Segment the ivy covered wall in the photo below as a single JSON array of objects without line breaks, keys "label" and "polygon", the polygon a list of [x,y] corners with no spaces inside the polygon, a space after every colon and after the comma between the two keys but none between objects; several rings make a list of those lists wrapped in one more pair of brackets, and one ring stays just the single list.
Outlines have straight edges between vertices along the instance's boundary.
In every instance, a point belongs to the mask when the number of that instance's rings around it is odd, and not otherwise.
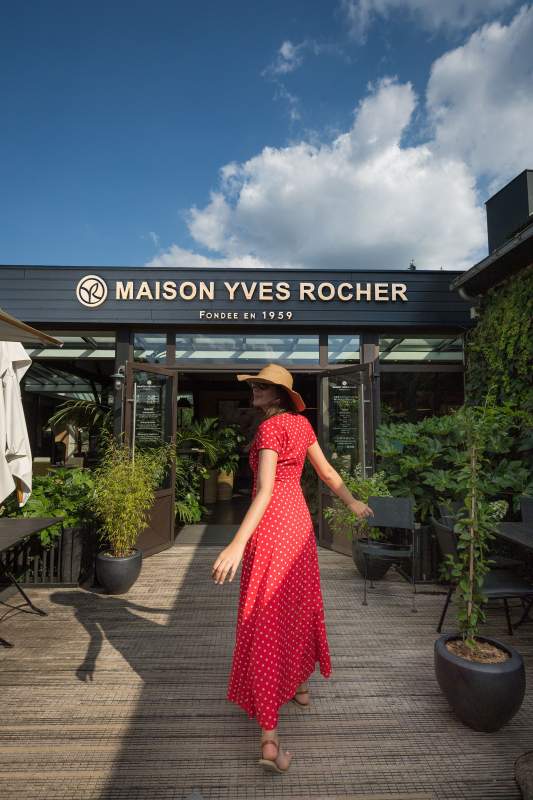
[{"label": "ivy covered wall", "polygon": [[506,403],[533,413],[533,264],[504,283],[492,289],[483,297],[479,311],[480,316],[476,326],[469,330],[465,338],[466,364],[466,401],[475,404],[482,402],[490,387],[494,387],[494,395],[497,402]]}]

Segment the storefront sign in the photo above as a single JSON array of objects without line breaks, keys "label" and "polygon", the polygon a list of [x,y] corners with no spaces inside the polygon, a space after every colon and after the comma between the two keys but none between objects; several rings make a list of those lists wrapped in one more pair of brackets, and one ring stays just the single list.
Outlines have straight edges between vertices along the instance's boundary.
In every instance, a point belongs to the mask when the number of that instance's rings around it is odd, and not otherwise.
[{"label": "storefront sign", "polygon": [[[86,275],[78,282],[75,295],[81,304],[89,308],[100,307],[110,297],[117,301],[171,302],[177,300],[207,302],[218,300],[243,303],[252,302],[284,302],[293,300],[305,302],[322,302],[339,301],[344,303],[355,302],[408,302],[406,283],[386,282],[359,282],[299,281],[292,285],[286,281],[219,281],[129,280],[117,280],[109,287],[103,279],[96,275]],[[231,312],[226,312],[226,319],[231,319]]]},{"label": "storefront sign", "polygon": [[175,326],[184,329],[218,327],[260,329],[285,328],[339,329],[393,331],[408,326],[420,329],[464,329],[472,326],[469,302],[450,289],[450,282],[457,273],[442,270],[340,269],[288,269],[218,268],[193,269],[162,267],[36,267],[19,266],[0,269],[0,294],[9,313],[36,326],[98,326],[109,331],[116,325],[147,331],[153,326]]}]

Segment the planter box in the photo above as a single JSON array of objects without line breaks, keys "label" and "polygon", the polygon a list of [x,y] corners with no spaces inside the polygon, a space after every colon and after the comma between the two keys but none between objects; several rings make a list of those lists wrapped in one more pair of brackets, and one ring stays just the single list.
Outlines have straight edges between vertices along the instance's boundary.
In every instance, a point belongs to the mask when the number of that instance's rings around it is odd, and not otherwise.
[{"label": "planter box", "polygon": [[97,549],[97,536],[94,528],[65,528],[63,534],[56,539],[49,549],[42,546],[36,535],[0,554],[1,561],[17,579],[21,586],[50,585],[65,585],[69,586],[90,585],[94,582],[94,562]]}]

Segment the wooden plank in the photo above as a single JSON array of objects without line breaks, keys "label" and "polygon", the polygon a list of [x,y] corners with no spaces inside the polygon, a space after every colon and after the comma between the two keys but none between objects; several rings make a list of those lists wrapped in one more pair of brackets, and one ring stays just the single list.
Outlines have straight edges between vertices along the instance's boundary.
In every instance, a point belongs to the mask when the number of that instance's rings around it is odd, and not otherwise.
[{"label": "wooden plank", "polygon": [[[136,585],[124,596],[107,596],[92,590],[35,587],[27,592],[50,616],[41,617],[16,610],[21,596],[11,595],[4,602],[0,634],[16,645],[0,652],[0,686],[3,708],[0,730],[0,796],[5,800],[149,800],[183,800],[281,798],[336,800],[520,800],[513,773],[514,760],[533,742],[533,700],[530,692],[517,716],[500,732],[485,735],[464,727],[454,716],[436,682],[433,669],[433,645],[444,596],[442,587],[425,584],[417,596],[418,614],[411,614],[411,587],[393,570],[369,592],[367,608],[362,606],[362,582],[348,556],[319,548],[322,585],[333,672],[326,681],[317,670],[310,680],[311,708],[303,711],[290,704],[280,709],[280,740],[296,754],[289,773],[283,776],[266,774],[258,767],[259,733],[258,724],[225,698],[234,639],[239,581],[215,586],[209,577],[220,546],[179,545],[146,559]],[[508,638],[503,610],[493,609],[483,631],[517,647],[525,657],[528,683],[532,681],[533,625],[526,624]],[[450,609],[445,630],[453,629],[453,613]]]}]

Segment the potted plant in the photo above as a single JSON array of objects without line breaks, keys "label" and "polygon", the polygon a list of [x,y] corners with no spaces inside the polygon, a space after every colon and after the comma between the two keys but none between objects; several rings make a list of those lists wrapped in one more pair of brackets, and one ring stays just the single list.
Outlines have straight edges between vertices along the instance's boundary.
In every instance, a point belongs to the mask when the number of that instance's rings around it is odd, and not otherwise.
[{"label": "potted plant", "polygon": [[18,508],[13,498],[8,510],[9,516],[38,517],[61,517],[63,521],[63,535],[59,525],[48,528],[39,534],[39,539],[35,538],[29,542],[30,549],[37,556],[54,547],[60,560],[59,575],[61,583],[78,584],[92,581],[93,576],[96,541],[91,510],[94,485],[93,475],[90,470],[74,468],[56,468],[45,476],[34,476],[31,494],[23,508]]},{"label": "potted plant", "polygon": [[231,499],[233,493],[234,475],[237,469],[239,462],[239,447],[245,439],[244,436],[235,425],[226,425],[217,429],[216,438],[217,457],[214,466],[218,470],[217,483],[217,499],[223,501]]},{"label": "potted plant", "polygon": [[[394,496],[412,496],[415,500],[415,519],[423,526],[429,524],[431,516],[438,517],[438,504],[444,501],[463,500],[465,495],[464,486],[457,482],[457,473],[465,465],[464,429],[457,423],[461,409],[446,415],[428,417],[416,423],[397,422],[379,425],[376,432],[376,453],[379,459],[379,468],[385,471],[389,488]],[[485,453],[488,460],[488,467],[480,478],[483,487],[492,499],[507,499],[516,513],[519,509],[519,496],[532,492],[532,461],[529,455],[532,447],[531,412],[501,404],[494,411],[494,424],[488,429]]]},{"label": "potted plant", "polygon": [[154,501],[155,492],[171,461],[175,457],[174,444],[167,444],[144,449],[136,448],[133,456],[128,445],[111,437],[107,441],[98,466],[94,471],[94,493],[93,506],[95,515],[100,521],[100,539],[106,541],[107,548],[96,555],[96,576],[99,583],[105,587],[110,594],[120,594],[126,592],[134,583],[140,572],[142,561],[142,551],[135,546],[138,537],[148,525],[148,516]]},{"label": "potted plant", "polygon": [[[369,526],[364,519],[360,519],[335,497],[331,507],[325,509],[324,514],[335,532],[346,537],[352,541],[352,556],[359,573],[363,576],[365,572],[365,560],[361,547],[373,541],[386,542],[388,537],[377,527]],[[370,478],[365,476],[362,464],[358,463],[352,474],[342,469],[340,473],[347,488],[356,498],[366,503],[371,496],[391,496],[386,480],[385,473],[381,471],[375,472]],[[367,577],[371,580],[377,580],[383,577],[391,565],[391,561],[377,558],[367,554],[366,558],[367,566]]]},{"label": "potted plant", "polygon": [[74,426],[78,432],[79,445],[81,449],[82,432],[86,433],[88,440],[88,451],[85,455],[84,463],[92,466],[98,462],[101,441],[105,442],[112,429],[112,410],[105,401],[105,391],[103,387],[100,396],[94,388],[95,399],[69,399],[62,403],[48,421],[53,430],[70,425]]},{"label": "potted plant", "polygon": [[466,441],[465,460],[462,470],[458,470],[457,479],[466,489],[464,512],[456,523],[455,529],[458,533],[457,560],[449,556],[447,560],[451,574],[457,583],[456,596],[458,607],[457,619],[459,632],[442,636],[435,641],[434,656],[436,676],[440,687],[459,718],[467,725],[476,730],[489,732],[498,730],[514,716],[520,707],[525,693],[525,675],[523,658],[516,649],[495,639],[478,634],[480,625],[485,619],[483,604],[487,599],[483,592],[483,579],[489,570],[488,547],[498,520],[504,515],[506,504],[499,502],[489,503],[482,489],[481,474],[487,463],[486,447],[494,426],[499,424],[498,409],[487,402],[484,407],[465,407],[456,414],[456,422]]},{"label": "potted plant", "polygon": [[209,471],[194,454],[178,453],[176,459],[175,509],[176,519],[185,524],[193,524],[199,522],[207,509],[201,503],[202,483],[207,478]]},{"label": "potted plant", "polygon": [[218,424],[218,419],[213,417],[207,417],[199,421],[193,421],[187,426],[177,431],[176,440],[176,473],[175,500],[176,518],[187,524],[198,522],[206,511],[202,503],[215,502],[216,498],[216,481],[217,473],[213,466],[217,458],[216,431]]}]

